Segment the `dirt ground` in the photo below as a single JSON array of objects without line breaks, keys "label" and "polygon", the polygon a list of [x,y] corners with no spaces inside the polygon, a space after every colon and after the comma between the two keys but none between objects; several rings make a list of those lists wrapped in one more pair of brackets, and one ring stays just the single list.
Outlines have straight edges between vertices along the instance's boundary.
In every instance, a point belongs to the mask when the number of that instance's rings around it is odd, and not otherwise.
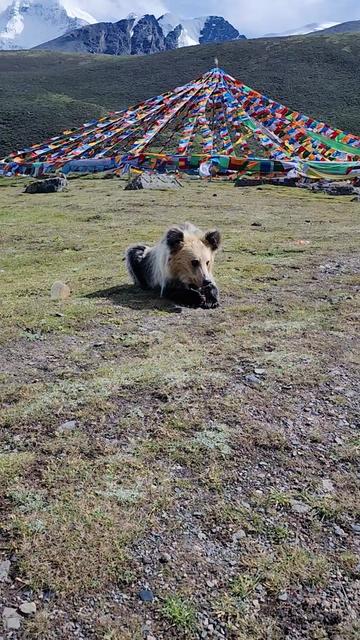
[{"label": "dirt ground", "polygon": [[[188,180],[179,192],[124,192],[120,180],[72,180],[68,192],[51,195],[23,195],[21,180],[0,180],[1,261],[0,266],[0,505],[0,639],[169,640],[182,638],[256,640],[354,640],[359,638],[359,430],[359,203],[282,188],[236,188],[227,183],[205,184]],[[184,309],[180,314],[169,304],[131,287],[122,258],[127,245],[136,241],[155,242],[170,223],[189,220],[203,228],[218,226],[223,233],[223,249],[216,261],[216,278],[221,291],[221,308],[210,311]],[[50,299],[51,285],[59,279],[71,287],[71,299],[59,303]]]}]

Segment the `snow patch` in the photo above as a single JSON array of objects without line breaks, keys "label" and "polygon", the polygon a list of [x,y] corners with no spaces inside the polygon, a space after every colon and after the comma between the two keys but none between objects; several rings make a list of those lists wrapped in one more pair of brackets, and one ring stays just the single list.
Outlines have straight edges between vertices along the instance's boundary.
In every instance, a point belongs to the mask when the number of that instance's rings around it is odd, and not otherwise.
[{"label": "snow patch", "polygon": [[199,44],[200,36],[208,17],[203,17],[188,19],[184,19],[172,13],[167,13],[160,17],[158,21],[165,36],[166,36],[178,26],[180,25],[182,29],[179,39],[178,47],[191,46]]},{"label": "snow patch", "polygon": [[67,32],[96,21],[94,17],[75,6],[72,0],[13,0],[0,15],[0,49],[27,49],[60,36]]},{"label": "snow patch", "polygon": [[297,35],[304,35],[317,32],[337,25],[340,22],[326,22],[324,23],[312,23],[295,29],[280,33],[270,33],[265,35],[265,37],[277,37]]}]

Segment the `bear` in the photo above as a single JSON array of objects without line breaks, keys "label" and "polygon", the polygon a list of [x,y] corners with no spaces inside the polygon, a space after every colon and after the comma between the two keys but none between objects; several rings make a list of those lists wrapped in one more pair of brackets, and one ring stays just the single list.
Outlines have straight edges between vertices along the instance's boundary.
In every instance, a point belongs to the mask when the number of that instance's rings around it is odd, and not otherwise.
[{"label": "bear", "polygon": [[210,309],[219,307],[219,292],[212,274],[215,255],[220,247],[221,241],[220,232],[216,229],[208,231],[204,233],[189,222],[182,225],[175,225],[168,229],[162,239],[153,248],[142,244],[130,246],[127,250],[125,255],[127,269],[135,284],[144,289],[151,289],[159,292],[161,297],[167,298],[178,305],[196,308]]}]

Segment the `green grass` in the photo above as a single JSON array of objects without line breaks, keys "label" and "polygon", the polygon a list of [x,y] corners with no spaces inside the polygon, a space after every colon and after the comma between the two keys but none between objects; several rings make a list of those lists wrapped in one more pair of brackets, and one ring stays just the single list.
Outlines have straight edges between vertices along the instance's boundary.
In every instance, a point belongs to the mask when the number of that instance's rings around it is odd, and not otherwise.
[{"label": "green grass", "polygon": [[196,623],[196,615],[194,609],[190,603],[178,596],[169,596],[164,601],[161,611],[162,614],[167,621],[180,632],[188,632],[194,630]]},{"label": "green grass", "polygon": [[[358,203],[280,189],[237,189],[225,182],[209,184],[186,179],[180,192],[124,192],[123,182],[81,179],[71,182],[67,194],[23,196],[23,180],[0,180],[0,217],[2,249],[0,268],[0,498],[2,509],[0,561],[12,557],[11,582],[2,584],[6,606],[16,606],[26,587],[37,605],[37,615],[21,624],[24,638],[68,638],[71,619],[84,637],[117,640],[139,639],[148,626],[153,636],[176,640],[202,632],[205,615],[209,625],[222,625],[225,635],[243,640],[282,639],[287,629],[295,627],[301,640],[313,640],[320,629],[311,620],[321,620],[324,598],[341,611],[342,621],[333,628],[342,640],[353,640],[354,629],[348,607],[354,596],[358,562],[352,524],[358,521],[357,433],[358,327]],[[155,242],[171,222],[189,219],[204,229],[219,225],[223,235],[223,249],[216,258],[216,276],[221,292],[221,307],[215,311],[189,310],[174,314],[172,305],[130,285],[122,259],[126,245],[138,241]],[[69,284],[72,296],[62,303],[50,300],[51,285],[59,279]],[[141,605],[138,595],[145,586],[152,588],[155,602]],[[311,508],[305,515],[293,512],[291,500],[301,500]],[[261,385],[251,387],[245,378],[260,369]],[[333,493],[324,493],[321,479],[332,479]],[[300,251],[292,252],[298,238],[310,241]],[[288,595],[288,604],[277,599],[284,590]],[[323,621],[319,633],[327,634],[327,621]],[[160,560],[164,551],[171,557],[167,563]],[[250,226],[254,220],[261,220],[262,228]],[[308,595],[313,598],[310,623]],[[294,601],[298,615],[292,618]]]},{"label": "green grass", "polygon": [[340,128],[360,134],[358,118],[358,102],[360,34],[318,36],[298,36],[290,38],[245,40],[192,47],[150,56],[121,57],[98,55],[66,54],[38,51],[0,53],[0,84],[2,91],[0,110],[0,158],[12,151],[41,141],[50,136],[104,114],[110,110],[119,110],[192,80],[213,66],[216,55],[223,68],[246,84],[282,102],[290,107]]}]

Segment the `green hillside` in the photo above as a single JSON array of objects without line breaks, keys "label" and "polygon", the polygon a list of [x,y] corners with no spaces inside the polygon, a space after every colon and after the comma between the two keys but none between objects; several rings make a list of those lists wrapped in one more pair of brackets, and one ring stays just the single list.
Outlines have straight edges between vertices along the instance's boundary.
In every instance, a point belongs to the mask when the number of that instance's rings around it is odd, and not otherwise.
[{"label": "green hillside", "polygon": [[219,57],[220,65],[233,75],[262,92],[314,117],[325,120],[335,126],[360,134],[359,107],[360,61],[360,34],[249,40],[193,47],[145,57],[120,57],[54,53],[41,51],[0,53],[0,157],[14,149],[29,145],[111,110],[117,110],[193,79],[214,65],[215,56]]}]

